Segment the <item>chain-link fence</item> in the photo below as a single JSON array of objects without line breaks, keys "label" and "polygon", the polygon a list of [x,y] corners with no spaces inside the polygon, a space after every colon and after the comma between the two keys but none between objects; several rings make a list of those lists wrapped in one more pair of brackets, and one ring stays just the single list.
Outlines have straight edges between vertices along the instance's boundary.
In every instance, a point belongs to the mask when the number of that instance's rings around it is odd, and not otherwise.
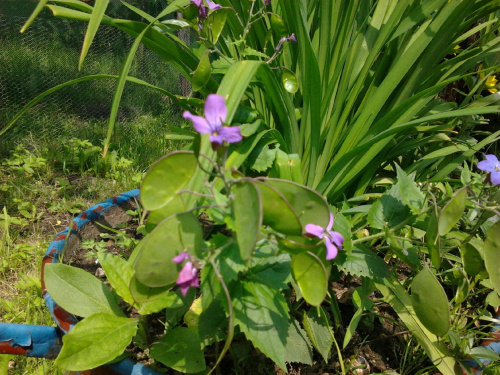
[{"label": "chain-link fence", "polygon": [[[27,0],[0,0],[0,130],[4,128],[27,103],[41,93],[55,86],[76,78],[96,74],[118,75],[133,39],[112,26],[101,25],[86,59],[82,70],[78,71],[77,65],[87,23],[55,17],[46,9],[23,35],[19,31],[38,1]],[[109,78],[84,82],[63,88],[45,98],[27,112],[0,138],[0,154],[4,153],[16,143],[21,142],[28,136],[36,139],[70,137],[77,137],[97,141],[103,138],[117,79]],[[132,145],[135,137],[148,137],[147,142],[141,138],[140,142],[157,149],[158,154],[164,146],[164,123],[181,116],[172,116],[172,103],[158,92],[137,84],[127,83],[119,111],[119,122],[114,139],[114,143],[125,141]],[[180,78],[175,71],[149,49],[140,46],[129,74],[177,94]],[[152,14],[158,14],[167,4],[166,0],[135,0],[130,2]],[[117,0],[111,0],[107,14],[133,19],[133,14]]]}]

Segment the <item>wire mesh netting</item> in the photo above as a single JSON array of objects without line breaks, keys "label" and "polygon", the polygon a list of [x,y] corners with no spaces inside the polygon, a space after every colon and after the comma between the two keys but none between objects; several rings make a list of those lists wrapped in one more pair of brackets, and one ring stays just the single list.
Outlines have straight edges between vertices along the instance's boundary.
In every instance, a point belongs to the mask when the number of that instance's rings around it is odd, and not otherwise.
[{"label": "wire mesh netting", "polygon": [[[81,71],[78,71],[78,61],[87,23],[66,19],[56,18],[47,10],[43,10],[32,26],[22,35],[19,31],[36,5],[37,1],[1,0],[0,5],[0,131],[5,128],[14,117],[28,102],[47,90],[70,80],[94,74],[118,75],[134,39],[111,26],[101,25]],[[79,83],[66,87],[47,96],[29,110],[10,128],[0,138],[0,154],[4,154],[17,143],[25,141],[26,137],[38,139],[80,138],[100,142],[105,136],[116,79],[108,78]],[[169,144],[164,140],[165,124],[175,122],[178,115],[167,97],[142,85],[127,83],[119,111],[119,121],[113,139],[114,145],[130,157],[137,156],[136,142],[149,149],[140,151],[149,157],[143,164],[149,163],[164,152]],[[178,92],[179,76],[175,71],[149,49],[141,46],[136,55],[129,74],[174,93]],[[167,5],[167,0],[137,0],[130,3],[156,15]],[[135,16],[117,0],[111,0],[107,14],[127,18]]]}]

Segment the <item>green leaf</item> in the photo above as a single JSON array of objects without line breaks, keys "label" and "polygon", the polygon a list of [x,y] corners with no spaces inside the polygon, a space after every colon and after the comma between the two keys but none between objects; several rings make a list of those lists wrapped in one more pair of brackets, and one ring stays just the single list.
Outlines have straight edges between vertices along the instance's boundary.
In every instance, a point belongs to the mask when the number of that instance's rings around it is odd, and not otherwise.
[{"label": "green leaf", "polygon": [[448,332],[450,325],[450,320],[449,303],[443,288],[439,282],[428,268],[424,267],[415,277],[412,282],[411,293],[412,305],[416,314],[419,319],[429,331],[439,336],[443,336]]},{"label": "green leaf", "polygon": [[463,213],[464,213],[467,200],[467,186],[458,191],[452,199],[445,205],[440,214],[438,220],[438,229],[439,235],[443,236],[449,232],[461,218]]},{"label": "green leaf", "polygon": [[443,375],[453,375],[457,374],[457,363],[444,343],[438,339],[435,335],[428,331],[417,318],[413,309],[411,298],[396,277],[390,275],[381,283],[376,282],[376,287],[380,290],[383,295],[383,299],[392,306],[400,318],[406,326],[412,333],[431,360],[438,368]]},{"label": "green leaf", "polygon": [[251,256],[254,250],[256,242],[259,238],[263,217],[262,203],[259,191],[252,181],[244,180],[233,185],[232,190],[234,195],[233,202],[233,211],[236,229],[236,236],[241,258],[247,261]]},{"label": "green leaf", "polygon": [[66,370],[75,371],[89,370],[111,361],[123,353],[128,345],[130,344],[137,331],[137,319],[118,317],[104,313],[98,313],[88,317],[77,323],[73,329],[63,337],[63,344],[62,349],[55,362],[56,365]]},{"label": "green leaf", "polygon": [[282,75],[281,77],[283,86],[285,90],[292,94],[295,94],[298,90],[298,83],[295,74],[291,71],[289,69],[283,68]]},{"label": "green leaf", "polygon": [[486,239],[483,246],[484,255],[485,259],[484,262],[492,283],[496,291],[500,291],[500,226],[500,222],[497,222],[490,228],[486,234]]},{"label": "green leaf", "polygon": [[272,167],[273,163],[276,158],[276,154],[279,148],[269,148],[269,144],[265,144],[261,149],[256,149],[255,152],[258,152],[257,157],[253,161],[250,166],[250,168],[258,172],[263,172]]},{"label": "green leaf", "polygon": [[169,217],[175,214],[180,213],[186,211],[185,205],[181,195],[177,194],[166,205],[156,210],[151,211],[147,217],[146,228],[148,232],[151,232],[160,222]]},{"label": "green leaf", "polygon": [[151,167],[144,178],[141,188],[141,199],[144,209],[151,211],[160,209],[170,202],[181,189],[189,182],[197,167],[197,161],[192,152],[185,152],[177,151],[171,153],[160,159]]},{"label": "green leaf", "polygon": [[282,193],[275,188],[258,180],[256,184],[261,196],[263,208],[263,224],[268,225],[276,231],[286,234],[302,234],[302,227],[297,215]]},{"label": "green leaf", "polygon": [[184,305],[184,303],[177,293],[172,291],[168,291],[152,301],[148,301],[140,303],[138,307],[138,312],[142,315],[147,315],[159,312],[164,309],[169,309],[178,308]]},{"label": "green leaf", "polygon": [[226,22],[228,9],[221,8],[216,10],[212,11],[209,16],[210,27],[211,39],[213,44],[216,44],[223,29]]},{"label": "green leaf", "polygon": [[109,3],[109,0],[96,0],[94,6],[90,20],[88,25],[83,44],[79,61],[78,68],[80,70],[82,69],[83,63],[86,56],[94,38],[100,25],[105,12],[107,7]]},{"label": "green leaf", "polygon": [[141,248],[135,261],[134,267],[136,272],[135,276],[139,282],[149,287],[163,287],[174,283],[177,279],[181,266],[171,260],[185,250],[191,254],[200,256],[203,237],[202,229],[196,217],[191,213],[180,213],[166,219],[156,226],[157,227],[141,241]]},{"label": "green leaf", "polygon": [[318,258],[318,256],[310,252],[304,252],[292,256],[291,267],[293,277],[300,289],[303,298],[310,304],[314,306],[318,306],[322,303],[326,296],[329,273],[322,260]]},{"label": "green leaf", "polygon": [[[266,178],[259,180],[264,182],[278,191],[283,195],[294,211],[299,220],[302,227],[300,232],[293,234],[301,235],[305,230],[305,226],[311,223],[326,228],[329,222],[330,210],[326,201],[323,196],[322,196],[312,189],[294,182],[277,179]],[[264,204],[268,203],[263,199]]]},{"label": "green leaf", "polygon": [[45,285],[49,293],[57,304],[70,313],[83,317],[87,317],[96,313],[102,312],[119,316],[123,316],[122,312],[118,306],[116,301],[116,297],[106,285],[89,273],[81,269],[63,264],[59,263],[50,263],[45,265],[43,272]]},{"label": "green leaf", "polygon": [[307,335],[306,331],[303,330],[294,318],[289,327],[286,346],[285,359],[286,362],[304,363],[305,364],[312,365],[313,358],[312,347],[311,343]]},{"label": "green leaf", "polygon": [[240,329],[253,344],[257,348],[261,351],[283,369],[286,370],[285,362],[286,344],[290,321],[287,304],[285,298],[273,288],[265,284],[251,280],[247,281],[242,281],[233,285],[231,289],[231,293],[235,323],[239,325]]},{"label": "green leaf", "polygon": [[184,373],[196,373],[205,370],[206,366],[200,340],[198,334],[187,328],[181,327],[177,327],[168,331],[160,341],[152,346],[150,351],[151,357],[171,368]]},{"label": "green leaf", "polygon": [[358,307],[353,316],[346,331],[344,338],[343,345],[344,349],[348,345],[362,317],[364,311],[373,309],[374,305],[373,301],[369,299],[368,295],[372,293],[373,289],[370,288],[369,284],[365,278],[362,285],[362,286],[356,288],[353,294],[353,300]]},{"label": "green leaf", "polygon": [[[329,326],[325,322],[327,315],[321,307],[318,309],[310,309],[307,313],[303,312],[303,318],[302,322],[311,342],[314,347],[321,355],[326,362],[328,362],[333,342],[333,339],[331,335]],[[327,319],[329,325],[331,325],[329,319]]]},{"label": "green leaf", "polygon": [[441,261],[440,246],[440,242],[441,240],[438,234],[438,218],[435,207],[430,214],[427,226],[427,230],[425,236],[427,246],[432,264],[436,269],[439,269]]},{"label": "green leaf", "polygon": [[122,297],[124,301],[132,305],[134,300],[130,292],[129,285],[134,274],[134,270],[131,264],[130,264],[124,259],[116,255],[110,253],[98,252],[98,259],[105,272],[108,281],[116,292],[116,293]]},{"label": "green leaf", "polygon": [[24,33],[33,22],[40,13],[46,4],[47,4],[48,0],[40,0],[37,5],[35,9],[23,26],[19,32]]},{"label": "green leaf", "polygon": [[425,196],[419,189],[414,181],[414,178],[409,177],[396,163],[397,179],[398,180],[397,185],[399,189],[404,202],[411,210],[415,214],[419,214],[424,206],[425,202]]},{"label": "green leaf", "polygon": [[205,53],[202,57],[198,66],[193,73],[192,82],[192,87],[193,91],[199,91],[207,84],[210,79],[211,75],[211,66],[209,57],[209,53]]},{"label": "green leaf", "polygon": [[383,283],[385,279],[389,278],[391,275],[386,263],[372,251],[358,244],[353,248],[351,252],[341,251],[335,259],[334,261],[340,270],[355,276],[366,277],[378,283]]},{"label": "green leaf", "polygon": [[368,213],[367,220],[372,228],[383,229],[386,227],[392,227],[400,223],[410,215],[410,209],[404,204],[401,192],[397,186],[392,186],[390,190],[380,198],[374,202]]},{"label": "green leaf", "polygon": [[484,262],[479,252],[473,245],[469,243],[465,243],[460,247],[460,251],[462,260],[463,267],[466,273],[470,276],[476,276],[479,272],[485,268]]}]

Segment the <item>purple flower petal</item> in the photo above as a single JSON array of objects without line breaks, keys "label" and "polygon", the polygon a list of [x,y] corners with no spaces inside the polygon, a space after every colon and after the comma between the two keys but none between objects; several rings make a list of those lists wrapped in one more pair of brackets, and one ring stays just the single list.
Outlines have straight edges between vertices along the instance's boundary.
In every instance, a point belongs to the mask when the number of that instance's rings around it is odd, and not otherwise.
[{"label": "purple flower petal", "polygon": [[490,177],[491,183],[495,185],[500,185],[500,171],[492,171]]},{"label": "purple flower petal", "polygon": [[332,214],[333,213],[330,213],[329,220],[329,222],[326,228],[326,232],[330,232],[332,230],[334,222],[334,218]]},{"label": "purple flower petal", "polygon": [[496,164],[500,162],[499,161],[498,159],[495,155],[491,154],[487,154],[489,155],[485,155],[485,158],[492,163]]},{"label": "purple flower petal", "polygon": [[478,168],[479,169],[484,171],[493,172],[495,169],[495,163],[488,160],[482,160],[484,161],[480,161],[477,166]]},{"label": "purple flower petal", "polygon": [[204,112],[206,119],[210,125],[213,131],[218,131],[223,122],[226,120],[227,112],[227,108],[225,104],[225,100],[222,96],[215,94],[209,94],[205,102]]},{"label": "purple flower petal", "polygon": [[306,233],[310,234],[319,238],[323,238],[324,236],[324,228],[321,227],[321,226],[313,224],[307,224],[305,227],[305,229]]},{"label": "purple flower petal", "polygon": [[185,250],[171,260],[174,262],[179,264],[188,259],[189,259],[189,255]]},{"label": "purple flower petal", "polygon": [[202,0],[191,0],[191,4],[192,3],[198,7],[200,7],[202,4]]},{"label": "purple flower petal", "polygon": [[209,139],[212,145],[212,147],[213,149],[215,144],[218,147],[222,145],[224,140],[223,136],[220,134],[213,134],[211,135],[210,135]]},{"label": "purple flower petal", "polygon": [[330,231],[329,234],[329,236],[332,242],[341,250],[342,250],[344,239],[344,237],[339,233],[334,231]]},{"label": "purple flower petal", "polygon": [[176,284],[181,285],[187,283],[191,283],[197,276],[198,270],[193,266],[192,262],[186,262],[186,263],[179,274]]},{"label": "purple flower petal", "polygon": [[332,243],[327,239],[325,243],[326,245],[327,253],[326,258],[327,260],[331,260],[335,258],[337,256],[338,252],[338,250],[333,243]]},{"label": "purple flower petal", "polygon": [[200,116],[193,115],[188,111],[183,112],[183,117],[192,121],[193,122],[193,126],[197,132],[201,134],[211,133],[216,129],[213,129],[208,121],[204,118]]},{"label": "purple flower petal", "polygon": [[242,139],[241,131],[239,127],[228,127],[224,126],[219,129],[219,133],[226,142],[231,143],[235,143],[241,141]]},{"label": "purple flower petal", "polygon": [[222,8],[221,5],[217,4],[210,0],[206,0],[208,5],[209,9],[214,10]]}]

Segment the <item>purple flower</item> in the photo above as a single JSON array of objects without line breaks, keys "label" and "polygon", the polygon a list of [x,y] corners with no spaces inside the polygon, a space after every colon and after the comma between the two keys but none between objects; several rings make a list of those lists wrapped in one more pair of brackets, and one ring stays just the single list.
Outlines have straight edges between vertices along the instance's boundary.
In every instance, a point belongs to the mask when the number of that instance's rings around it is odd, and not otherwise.
[{"label": "purple flower", "polygon": [[200,285],[199,283],[198,270],[190,260],[189,254],[185,251],[184,251],[172,259],[173,262],[180,264],[186,260],[190,261],[186,262],[178,276],[176,283],[179,287],[183,296],[186,295],[190,287],[199,287]]},{"label": "purple flower", "polygon": [[242,137],[240,129],[237,127],[228,127],[223,125],[227,115],[227,109],[224,98],[216,94],[211,94],[206,98],[204,109],[205,117],[193,115],[188,111],[183,112],[183,117],[192,121],[196,131],[202,134],[210,134],[209,138],[213,149],[215,150],[222,145],[224,141],[228,143],[233,143],[241,141]]},{"label": "purple flower", "polygon": [[339,248],[341,251],[344,240],[343,236],[339,233],[331,230],[333,226],[334,219],[332,214],[330,212],[330,219],[326,229],[318,225],[312,224],[306,224],[305,229],[306,233],[303,235],[317,237],[321,239],[325,238],[325,244],[327,249],[327,253],[326,260],[332,260],[337,256]]},{"label": "purple flower", "polygon": [[489,155],[485,155],[486,160],[480,161],[477,166],[481,170],[486,171],[491,173],[490,175],[490,179],[493,185],[500,185],[500,163],[498,159],[495,155]]},{"label": "purple flower", "polygon": [[191,4],[192,3],[198,7],[198,17],[201,18],[206,18],[208,15],[208,10],[214,10],[219,9],[222,7],[210,0],[206,0],[208,7],[203,4],[203,0],[191,0]]}]

